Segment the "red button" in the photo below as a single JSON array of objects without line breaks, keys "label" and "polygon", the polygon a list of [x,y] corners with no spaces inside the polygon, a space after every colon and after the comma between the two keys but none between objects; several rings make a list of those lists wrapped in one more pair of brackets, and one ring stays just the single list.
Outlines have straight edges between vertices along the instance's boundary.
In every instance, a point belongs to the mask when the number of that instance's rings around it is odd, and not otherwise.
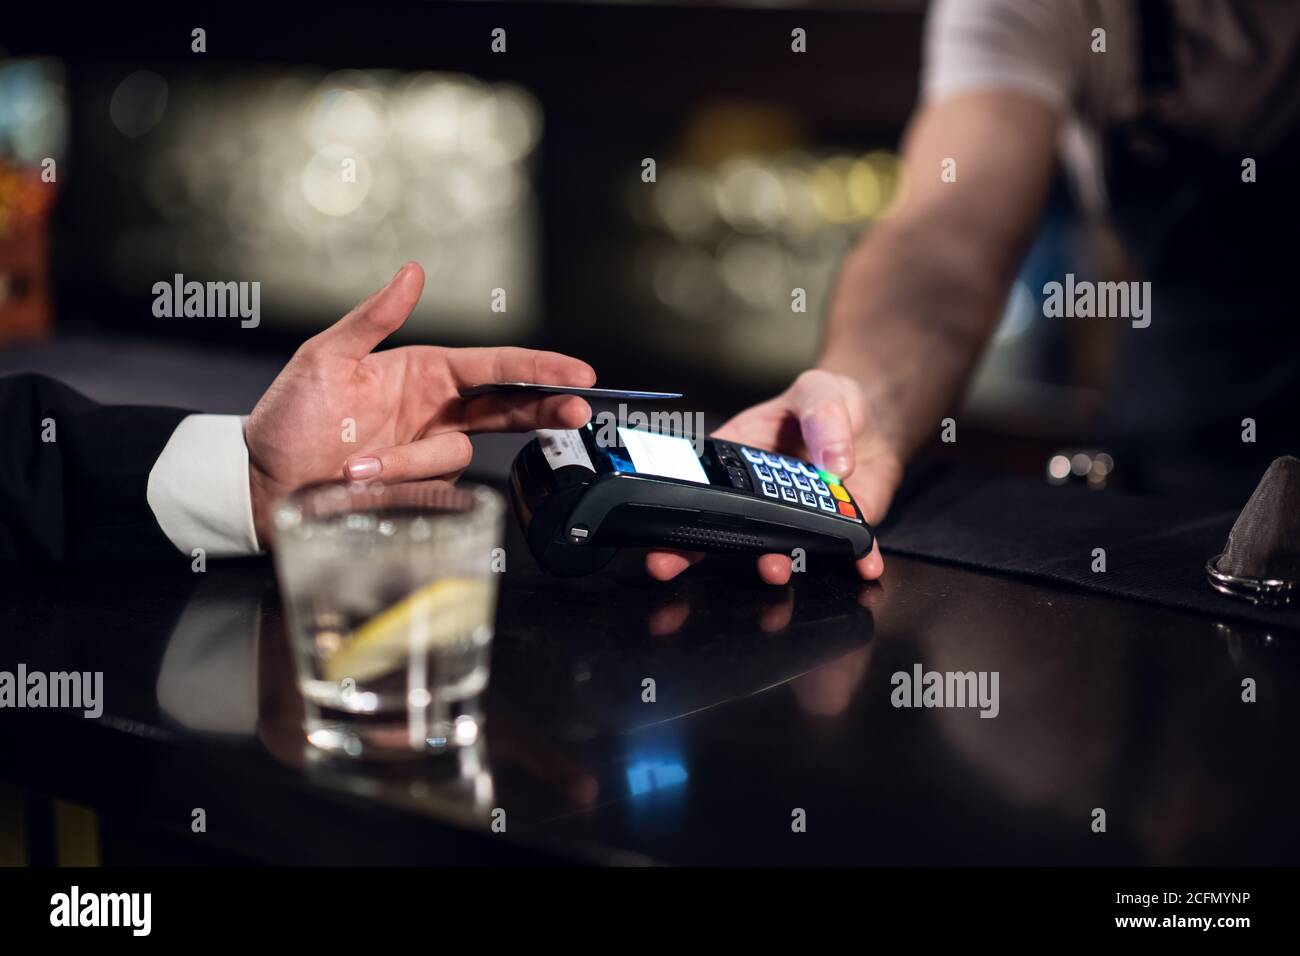
[{"label": "red button", "polygon": [[846,517],[855,519],[858,517],[857,513],[852,504],[842,501],[837,501],[838,509],[840,514]]}]

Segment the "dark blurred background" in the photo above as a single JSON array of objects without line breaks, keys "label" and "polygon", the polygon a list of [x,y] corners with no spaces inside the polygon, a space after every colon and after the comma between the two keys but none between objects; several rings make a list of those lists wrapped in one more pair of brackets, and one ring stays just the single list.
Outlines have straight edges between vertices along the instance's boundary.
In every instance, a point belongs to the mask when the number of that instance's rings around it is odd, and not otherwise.
[{"label": "dark blurred background", "polygon": [[[0,372],[39,367],[106,401],[168,402],[213,411],[246,411],[291,350],[415,258],[428,270],[426,294],[401,339],[449,344],[515,343],[565,350],[590,360],[607,386],[685,390],[694,407],[725,414],[776,391],[813,360],[838,260],[902,189],[895,151],[917,92],[924,2],[871,0],[857,3],[382,3],[280,8],[233,3],[200,10],[150,6],[82,12],[28,9],[3,27],[0,63]],[[1064,189],[1050,211],[976,384],[967,421],[986,438],[966,451],[1040,471],[1054,442],[1087,442],[1106,363],[1106,342],[1069,340],[1105,330],[1043,322],[1032,293],[1035,273],[1062,272],[1078,246]],[[154,317],[152,286],[180,272],[187,280],[260,281],[261,325],[242,329],[237,319]],[[791,52],[793,29],[807,31],[808,54]],[[807,312],[791,311],[794,288],[807,291]],[[507,290],[506,312],[491,309],[494,288]],[[194,28],[205,30],[206,53],[191,51]],[[495,28],[506,30],[506,53],[491,49]],[[56,160],[56,183],[40,180],[47,158]],[[647,157],[656,160],[654,184],[641,178]]]}]

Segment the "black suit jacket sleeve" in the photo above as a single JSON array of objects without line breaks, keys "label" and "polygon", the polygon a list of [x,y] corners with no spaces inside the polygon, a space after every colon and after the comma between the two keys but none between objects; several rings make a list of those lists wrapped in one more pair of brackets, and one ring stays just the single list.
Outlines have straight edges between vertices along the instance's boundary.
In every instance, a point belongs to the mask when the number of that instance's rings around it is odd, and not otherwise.
[{"label": "black suit jacket sleeve", "polygon": [[42,375],[22,374],[0,378],[0,563],[91,565],[190,560],[173,546],[159,527],[147,500],[147,484],[150,471],[179,422],[190,413],[185,410],[136,406],[102,406],[55,380]]}]

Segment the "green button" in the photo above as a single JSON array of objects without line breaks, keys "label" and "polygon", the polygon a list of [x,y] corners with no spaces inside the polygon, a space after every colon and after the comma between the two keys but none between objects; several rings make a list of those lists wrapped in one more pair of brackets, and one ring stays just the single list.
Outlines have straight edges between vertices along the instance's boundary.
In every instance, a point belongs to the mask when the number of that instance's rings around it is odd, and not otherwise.
[{"label": "green button", "polygon": [[830,485],[837,485],[841,484],[840,479],[835,475],[819,469],[818,472],[821,479],[826,483]]}]

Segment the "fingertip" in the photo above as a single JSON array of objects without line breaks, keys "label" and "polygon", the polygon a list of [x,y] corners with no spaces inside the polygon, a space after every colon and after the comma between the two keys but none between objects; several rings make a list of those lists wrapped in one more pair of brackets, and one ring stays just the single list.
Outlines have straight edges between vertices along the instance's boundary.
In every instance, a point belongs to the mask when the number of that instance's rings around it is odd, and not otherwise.
[{"label": "fingertip", "polygon": [[684,569],[684,563],[674,556],[656,552],[652,552],[647,555],[645,564],[647,572],[654,580],[665,581],[669,580]]},{"label": "fingertip", "polygon": [[882,576],[884,569],[883,557],[880,552],[877,544],[873,543],[872,551],[866,556],[855,562],[859,573],[865,580],[876,580]]},{"label": "fingertip", "polygon": [[853,471],[855,462],[852,453],[851,446],[840,444],[834,444],[822,448],[814,455],[821,467],[827,471],[841,478],[848,477]]},{"label": "fingertip", "polygon": [[537,381],[579,387],[590,387],[595,384],[597,376],[593,367],[584,360],[559,352],[542,352],[539,357],[536,371],[538,376]]},{"label": "fingertip", "polygon": [[355,481],[364,481],[378,477],[383,467],[381,458],[369,452],[349,457],[345,462],[343,468],[343,475],[346,480]]},{"label": "fingertip", "polygon": [[830,397],[822,389],[803,396],[803,410],[799,414],[800,429],[804,442],[818,466],[840,477],[847,475],[854,468],[854,448],[852,419],[837,391]]},{"label": "fingertip", "polygon": [[[359,309],[372,325],[386,335],[399,328],[406,320],[419,302],[423,292],[424,274],[418,263],[411,261],[399,268],[390,281],[370,297]],[[372,342],[369,348],[373,349],[379,342]]]},{"label": "fingertip", "polygon": [[592,419],[592,408],[583,398],[572,396],[564,403],[560,411],[560,416],[563,427],[571,429],[580,428]]},{"label": "fingertip", "polygon": [[766,554],[758,557],[757,566],[760,577],[765,583],[772,585],[783,585],[789,582],[792,571],[792,561],[784,555],[776,554]]},{"label": "fingertip", "polygon": [[473,443],[468,434],[460,431],[446,433],[450,447],[448,452],[452,465],[452,470],[459,470],[467,467],[472,463],[474,451]]},{"label": "fingertip", "polygon": [[652,578],[661,581],[669,581],[690,567],[693,562],[687,555],[678,552],[660,551],[650,551],[646,557],[646,570]]}]

